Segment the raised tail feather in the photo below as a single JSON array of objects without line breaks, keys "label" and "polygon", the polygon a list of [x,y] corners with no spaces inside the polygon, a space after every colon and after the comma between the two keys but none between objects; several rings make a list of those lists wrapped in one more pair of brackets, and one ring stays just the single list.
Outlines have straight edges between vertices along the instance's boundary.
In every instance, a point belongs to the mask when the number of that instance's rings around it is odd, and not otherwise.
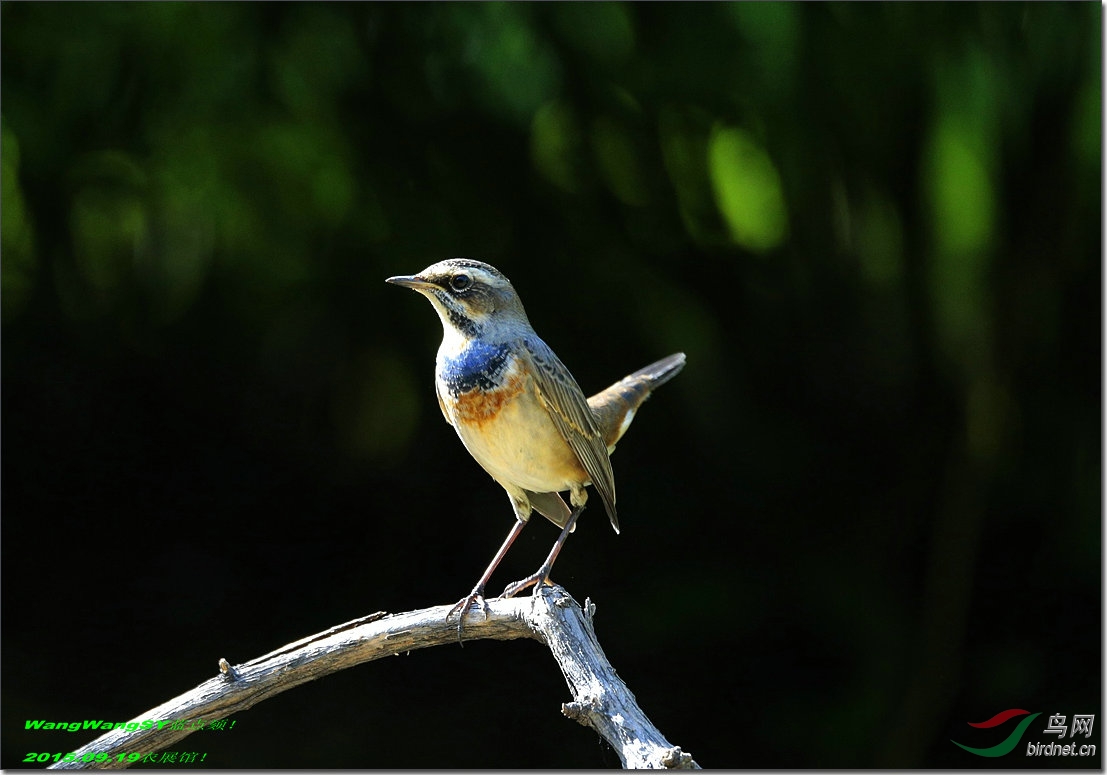
[{"label": "raised tail feather", "polygon": [[684,366],[686,359],[685,353],[675,353],[636,371],[587,400],[610,453],[631,423],[638,408],[654,390],[676,376]]}]

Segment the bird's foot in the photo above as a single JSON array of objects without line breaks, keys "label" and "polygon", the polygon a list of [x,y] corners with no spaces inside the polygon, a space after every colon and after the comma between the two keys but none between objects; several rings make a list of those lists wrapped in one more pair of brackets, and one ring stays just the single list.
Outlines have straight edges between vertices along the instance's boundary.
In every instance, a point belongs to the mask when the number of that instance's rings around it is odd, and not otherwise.
[{"label": "bird's foot", "polygon": [[521,580],[508,585],[505,589],[502,595],[503,598],[509,598],[514,596],[528,587],[535,586],[535,593],[540,586],[550,584],[549,579],[549,569],[543,567],[533,574]]},{"label": "bird's foot", "polygon": [[460,642],[461,633],[466,616],[469,614],[471,606],[475,603],[487,620],[490,610],[483,596],[483,586],[478,586],[473,589],[469,595],[463,598],[450,609],[446,616],[446,621],[457,612],[458,616],[458,637]]}]

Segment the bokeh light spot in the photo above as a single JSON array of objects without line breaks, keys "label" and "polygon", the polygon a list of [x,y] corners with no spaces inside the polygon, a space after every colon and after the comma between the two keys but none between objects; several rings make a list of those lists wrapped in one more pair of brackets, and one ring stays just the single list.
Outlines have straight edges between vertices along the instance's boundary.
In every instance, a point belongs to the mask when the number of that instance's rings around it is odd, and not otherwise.
[{"label": "bokeh light spot", "polygon": [[729,228],[732,238],[737,244],[756,252],[764,252],[779,246],[785,238],[787,230],[787,216],[779,174],[768,155],[747,131],[736,128],[717,127],[711,137],[708,150],[710,172],[717,205]]}]

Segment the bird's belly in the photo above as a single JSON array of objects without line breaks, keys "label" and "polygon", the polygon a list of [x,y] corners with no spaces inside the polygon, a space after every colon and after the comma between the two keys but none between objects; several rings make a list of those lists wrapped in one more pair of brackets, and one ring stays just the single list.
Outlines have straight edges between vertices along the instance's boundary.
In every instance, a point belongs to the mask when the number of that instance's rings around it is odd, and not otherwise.
[{"label": "bird's belly", "polygon": [[570,489],[571,485],[587,482],[588,477],[573,452],[534,395],[528,377],[520,373],[517,367],[509,368],[501,385],[491,390],[472,390],[446,399],[453,424],[467,450],[494,479],[507,488],[520,488],[536,492],[555,492]]}]

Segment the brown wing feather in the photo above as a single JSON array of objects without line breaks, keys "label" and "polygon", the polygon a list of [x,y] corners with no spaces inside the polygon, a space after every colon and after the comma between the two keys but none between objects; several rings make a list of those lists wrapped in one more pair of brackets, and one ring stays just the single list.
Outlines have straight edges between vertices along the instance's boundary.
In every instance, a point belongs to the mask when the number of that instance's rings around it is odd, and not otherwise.
[{"label": "brown wing feather", "polygon": [[615,503],[614,477],[606,444],[582,391],[569,371],[544,343],[524,340],[524,348],[531,362],[529,371],[534,377],[539,400],[589,476],[593,485],[599,494],[614,528],[618,532],[619,528]]}]

